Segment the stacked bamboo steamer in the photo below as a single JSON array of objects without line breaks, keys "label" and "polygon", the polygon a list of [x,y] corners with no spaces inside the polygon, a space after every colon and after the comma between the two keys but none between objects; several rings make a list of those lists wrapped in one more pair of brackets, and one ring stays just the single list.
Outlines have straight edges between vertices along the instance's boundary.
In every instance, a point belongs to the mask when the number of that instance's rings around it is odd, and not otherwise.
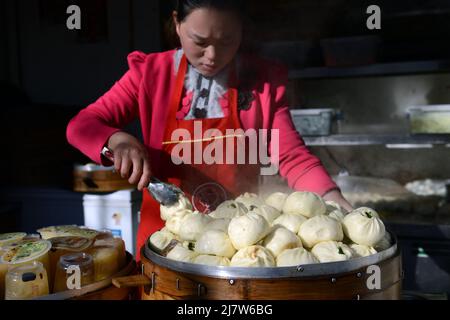
[{"label": "stacked bamboo steamer", "polygon": [[[190,299],[194,298],[211,299],[400,299],[402,273],[401,268],[401,257],[394,235],[387,230],[378,215],[369,208],[358,208],[355,212],[345,213],[334,203],[326,203],[317,195],[299,192],[290,194],[275,193],[264,199],[252,194],[245,194],[233,200],[229,200],[207,216],[193,210],[188,200],[183,198],[174,207],[161,207],[161,218],[167,222],[165,228],[153,234],[141,251],[143,272],[139,279],[133,278],[134,283],[142,285],[143,299]],[[369,285],[373,266],[382,281],[374,286]],[[128,286],[126,278],[116,282],[120,286]]]}]

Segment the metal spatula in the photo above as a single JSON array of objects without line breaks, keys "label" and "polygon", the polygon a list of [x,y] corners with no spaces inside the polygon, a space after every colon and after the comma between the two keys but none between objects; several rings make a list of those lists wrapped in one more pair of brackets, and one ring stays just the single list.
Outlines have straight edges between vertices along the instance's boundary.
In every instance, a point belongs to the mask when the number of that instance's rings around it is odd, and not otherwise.
[{"label": "metal spatula", "polygon": [[[173,184],[165,183],[154,177],[151,177],[151,180],[147,188],[155,200],[161,204],[165,206],[171,206],[177,203],[179,199],[180,195],[184,195],[183,191]],[[114,162],[114,155],[113,151],[106,147],[102,150],[102,154],[110,161]]]}]

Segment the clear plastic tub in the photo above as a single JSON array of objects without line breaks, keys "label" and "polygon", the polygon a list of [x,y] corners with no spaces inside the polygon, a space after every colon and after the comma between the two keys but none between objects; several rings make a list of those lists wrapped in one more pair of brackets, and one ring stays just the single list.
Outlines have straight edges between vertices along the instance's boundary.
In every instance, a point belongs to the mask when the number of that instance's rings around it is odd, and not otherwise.
[{"label": "clear plastic tub", "polygon": [[298,109],[296,110],[291,110],[292,119],[296,128],[302,136],[326,136],[331,134],[332,128],[332,123],[335,113],[334,109]]},{"label": "clear plastic tub", "polygon": [[0,234],[0,249],[10,244],[18,241],[23,239],[27,235],[26,233],[18,232],[16,233],[12,233]]},{"label": "clear plastic tub", "polygon": [[32,262],[32,263],[10,269],[6,275],[5,284],[5,300],[25,300],[47,295],[49,294],[48,275],[42,263],[37,261]]},{"label": "clear plastic tub", "polygon": [[18,266],[33,262],[34,261],[38,261],[42,263],[46,269],[48,269],[49,263],[49,251],[51,248],[51,242],[44,240],[29,240],[27,241],[20,241],[17,245],[13,245],[5,251],[0,259],[0,263],[6,264],[10,266]]},{"label": "clear plastic tub", "polygon": [[[50,239],[52,244],[52,248],[49,252],[50,262],[50,270],[48,271],[50,279],[52,285],[55,274],[57,266],[61,257],[61,256],[75,253],[82,252],[90,248],[93,244],[95,240],[81,237],[76,237],[73,236],[69,237],[59,237]],[[51,291],[53,288],[51,285]]]},{"label": "clear plastic tub", "polygon": [[410,128],[410,132],[414,134],[450,134],[450,105],[430,105],[426,106],[417,106],[408,108],[407,115],[409,120]]},{"label": "clear plastic tub", "polygon": [[[67,272],[69,268],[74,266],[79,268],[80,272],[80,281],[79,285],[82,287],[89,285],[95,282],[94,273],[94,263],[93,258],[90,254],[84,253],[77,253],[69,254],[61,256],[55,273],[54,288],[53,292],[60,292],[72,289],[68,287],[68,279],[70,282],[69,276]],[[76,285],[76,280],[75,283],[71,284]]]},{"label": "clear plastic tub", "polygon": [[35,241],[31,240],[25,241],[21,239],[18,243],[9,245],[0,258],[0,291],[1,289],[0,298],[3,297],[6,273],[12,268],[35,262],[36,261],[41,262],[46,270],[50,270],[49,251],[51,248],[51,242],[44,240],[39,240]]}]

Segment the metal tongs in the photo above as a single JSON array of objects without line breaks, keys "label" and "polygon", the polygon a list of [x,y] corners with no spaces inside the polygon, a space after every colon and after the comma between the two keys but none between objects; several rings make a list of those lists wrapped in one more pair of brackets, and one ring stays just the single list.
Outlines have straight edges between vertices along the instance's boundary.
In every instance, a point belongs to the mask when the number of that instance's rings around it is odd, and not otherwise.
[{"label": "metal tongs", "polygon": [[[164,206],[171,206],[175,204],[180,200],[180,196],[184,196],[183,191],[173,184],[165,183],[152,176],[150,182],[147,188],[152,196],[156,201]],[[114,162],[114,154],[112,150],[106,147],[102,150],[102,154],[110,161]]]}]

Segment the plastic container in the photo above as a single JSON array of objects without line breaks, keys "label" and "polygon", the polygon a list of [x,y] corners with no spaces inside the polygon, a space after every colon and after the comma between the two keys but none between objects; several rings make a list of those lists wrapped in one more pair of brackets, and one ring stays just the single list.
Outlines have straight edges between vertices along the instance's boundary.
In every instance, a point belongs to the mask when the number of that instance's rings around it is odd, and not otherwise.
[{"label": "plastic container", "polygon": [[5,286],[5,282],[4,284],[6,274],[10,269],[37,261],[42,263],[46,271],[50,269],[49,251],[51,248],[51,243],[45,240],[29,241],[25,241],[21,240],[16,245],[11,244],[0,258],[0,291],[1,289],[0,297],[3,297]]},{"label": "plastic container", "polygon": [[426,106],[416,106],[408,108],[407,112],[407,116],[409,120],[410,132],[414,134],[450,134],[450,105],[430,105]]},{"label": "plastic container", "polygon": [[5,264],[0,262],[0,300],[2,300],[4,299],[5,287],[5,278],[8,271],[8,265]]},{"label": "plastic container", "polygon": [[[55,275],[56,269],[60,259],[64,255],[71,254],[79,252],[83,252],[89,249],[93,244],[95,240],[81,237],[57,237],[50,240],[52,244],[52,248],[49,252],[50,260],[50,264],[49,277],[53,280]],[[52,286],[50,290],[53,290]]]},{"label": "plastic container", "polygon": [[28,234],[19,232],[17,233],[12,233],[0,234],[0,251],[1,249],[1,248],[6,246],[10,244],[18,241],[23,239]]},{"label": "plastic container", "polygon": [[93,239],[100,233],[96,231],[91,229],[90,229],[73,225],[65,225],[61,226],[53,226],[42,228],[37,230],[41,235],[43,239],[49,239],[59,237],[75,236]]},{"label": "plastic container", "polygon": [[96,240],[100,240],[113,239],[114,237],[114,236],[111,230],[104,228],[100,230],[99,229],[99,234],[96,238]]},{"label": "plastic container", "polygon": [[[39,297],[35,299],[40,301],[61,300],[128,300],[137,298],[138,293],[133,287],[126,288],[122,287],[118,288],[113,285],[111,279],[105,279],[105,280],[87,285],[83,285],[80,290],[69,289],[65,291],[54,292],[47,296]],[[131,254],[127,253],[125,266],[118,272],[114,276],[114,278],[118,278],[135,274],[137,266]]]},{"label": "plastic container", "polygon": [[28,241],[35,241],[40,240],[42,239],[40,235],[41,234],[27,234],[23,239],[23,240]]},{"label": "plastic container", "polygon": [[69,267],[74,266],[79,267],[80,273],[80,288],[86,286],[95,282],[94,269],[94,263],[93,258],[90,254],[84,253],[76,253],[72,254],[68,254],[60,257],[60,259],[56,269],[55,276],[54,287],[53,292],[60,292],[77,289],[76,287],[76,283],[73,283],[75,287],[73,288],[69,287],[67,283],[69,279],[73,274],[68,272]]},{"label": "plastic container", "polygon": [[95,241],[93,248],[97,247],[106,246],[112,246],[117,251],[118,261],[119,268],[123,268],[126,262],[126,251],[125,242],[120,238],[114,237],[112,238],[100,239]]},{"label": "plastic container", "polygon": [[49,294],[48,275],[42,263],[35,261],[32,263],[10,269],[6,275],[5,284],[5,300],[25,300],[47,295]]},{"label": "plastic container", "polygon": [[379,50],[379,45],[381,42],[380,38],[376,36],[359,36],[355,37],[333,38],[320,40],[326,66],[331,67],[340,67],[364,65],[373,64],[377,62]]},{"label": "plastic container", "polygon": [[336,113],[333,109],[299,109],[295,110],[291,110],[292,119],[296,128],[302,136],[326,136],[331,134],[332,130],[332,122],[334,117]]},{"label": "plastic container", "polygon": [[119,265],[121,262],[119,256],[119,252],[115,246],[111,245],[104,245],[100,246],[98,245],[89,249],[88,253],[93,257],[94,263],[94,269],[95,281],[97,282],[111,277],[121,269]]},{"label": "plastic container", "polygon": [[49,251],[51,248],[51,242],[44,240],[31,240],[29,241],[24,241],[20,242],[16,245],[8,248],[4,253],[0,259],[0,263],[3,263],[12,266],[16,266],[23,265],[27,263],[31,263],[34,261],[38,261],[42,263],[47,270],[49,263]]}]

